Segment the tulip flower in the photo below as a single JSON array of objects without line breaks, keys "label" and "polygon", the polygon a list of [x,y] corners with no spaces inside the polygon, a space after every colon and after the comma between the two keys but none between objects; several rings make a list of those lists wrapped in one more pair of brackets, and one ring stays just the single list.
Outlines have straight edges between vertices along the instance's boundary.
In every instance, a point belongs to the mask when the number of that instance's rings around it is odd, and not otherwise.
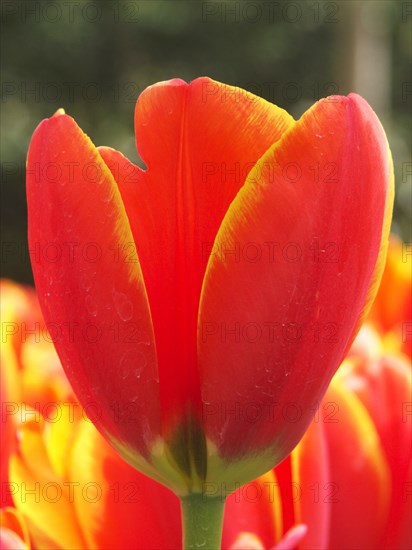
[{"label": "tulip flower", "polygon": [[372,109],[358,95],[321,99],[296,122],[283,110],[241,90],[202,77],[188,84],[176,79],[149,87],[138,99],[135,114],[136,146],[148,169],[142,170],[111,148],[96,148],[74,121],[60,110],[38,126],[31,140],[27,163],[29,239],[34,277],[45,320],[56,328],[55,347],[82,406],[95,405],[95,426],[131,465],[172,489],[181,499],[186,547],[219,545],[224,501],[222,487],[245,483],[264,473],[287,456],[301,438],[322,395],[350,345],[375,294],[384,264],[393,198],[392,162],[384,132]]}]

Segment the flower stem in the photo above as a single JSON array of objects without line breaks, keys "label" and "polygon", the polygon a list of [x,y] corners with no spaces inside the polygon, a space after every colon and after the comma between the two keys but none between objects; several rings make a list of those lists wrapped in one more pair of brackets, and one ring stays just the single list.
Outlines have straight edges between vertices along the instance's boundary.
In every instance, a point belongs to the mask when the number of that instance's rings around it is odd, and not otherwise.
[{"label": "flower stem", "polygon": [[203,493],[192,493],[187,496],[181,498],[182,516],[183,546],[183,550],[203,549],[206,550],[220,550],[222,532],[225,501],[224,497],[208,497]]}]

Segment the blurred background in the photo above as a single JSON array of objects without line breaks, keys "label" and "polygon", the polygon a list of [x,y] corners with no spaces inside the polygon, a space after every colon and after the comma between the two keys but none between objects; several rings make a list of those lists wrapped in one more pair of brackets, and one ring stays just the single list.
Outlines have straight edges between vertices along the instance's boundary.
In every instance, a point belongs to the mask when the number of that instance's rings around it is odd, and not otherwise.
[{"label": "blurred background", "polygon": [[2,276],[25,282],[32,282],[26,239],[25,160],[31,135],[38,123],[61,107],[74,118],[96,145],[106,145],[116,148],[135,162],[139,162],[134,144],[133,121],[134,104],[140,92],[151,83],[176,77],[188,80],[205,75],[228,84],[240,86],[286,109],[297,119],[315,101],[332,93],[347,94],[352,91],[359,93],[370,103],[384,125],[394,158],[397,195],[392,231],[411,242],[411,133],[412,84],[410,75],[412,2],[377,0],[309,1],[235,1],[211,2],[176,0],[101,1],[73,0],[61,1],[1,0],[1,112]]}]

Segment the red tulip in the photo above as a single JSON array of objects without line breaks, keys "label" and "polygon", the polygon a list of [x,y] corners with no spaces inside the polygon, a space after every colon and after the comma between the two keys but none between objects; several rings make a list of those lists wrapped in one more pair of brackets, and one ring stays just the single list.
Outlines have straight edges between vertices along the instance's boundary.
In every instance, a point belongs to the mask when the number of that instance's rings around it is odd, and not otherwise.
[{"label": "red tulip", "polygon": [[95,424],[126,460],[184,497],[200,493],[207,483],[245,483],[281,461],[295,446],[310,421],[314,409],[349,346],[376,291],[385,258],[393,196],[392,162],[383,129],[367,102],[355,95],[320,100],[296,122],[284,111],[246,92],[202,78],[188,84],[178,79],[150,87],[138,99],[135,115],[137,149],[148,168],[144,171],[110,148],[96,148],[70,117],[60,113],[40,123],[31,140],[27,169],[29,239],[35,280],[45,320],[55,328],[55,346],[74,389],[86,409],[93,403]]}]

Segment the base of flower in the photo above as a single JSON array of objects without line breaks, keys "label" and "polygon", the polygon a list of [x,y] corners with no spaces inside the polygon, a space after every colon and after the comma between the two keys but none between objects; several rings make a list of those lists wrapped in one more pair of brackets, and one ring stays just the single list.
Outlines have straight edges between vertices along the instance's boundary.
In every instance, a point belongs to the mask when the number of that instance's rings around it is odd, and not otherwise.
[{"label": "base of flower", "polygon": [[210,497],[203,493],[193,493],[181,498],[182,527],[183,537],[183,550],[189,550],[201,548],[205,550],[220,550],[225,502],[224,497]]}]

